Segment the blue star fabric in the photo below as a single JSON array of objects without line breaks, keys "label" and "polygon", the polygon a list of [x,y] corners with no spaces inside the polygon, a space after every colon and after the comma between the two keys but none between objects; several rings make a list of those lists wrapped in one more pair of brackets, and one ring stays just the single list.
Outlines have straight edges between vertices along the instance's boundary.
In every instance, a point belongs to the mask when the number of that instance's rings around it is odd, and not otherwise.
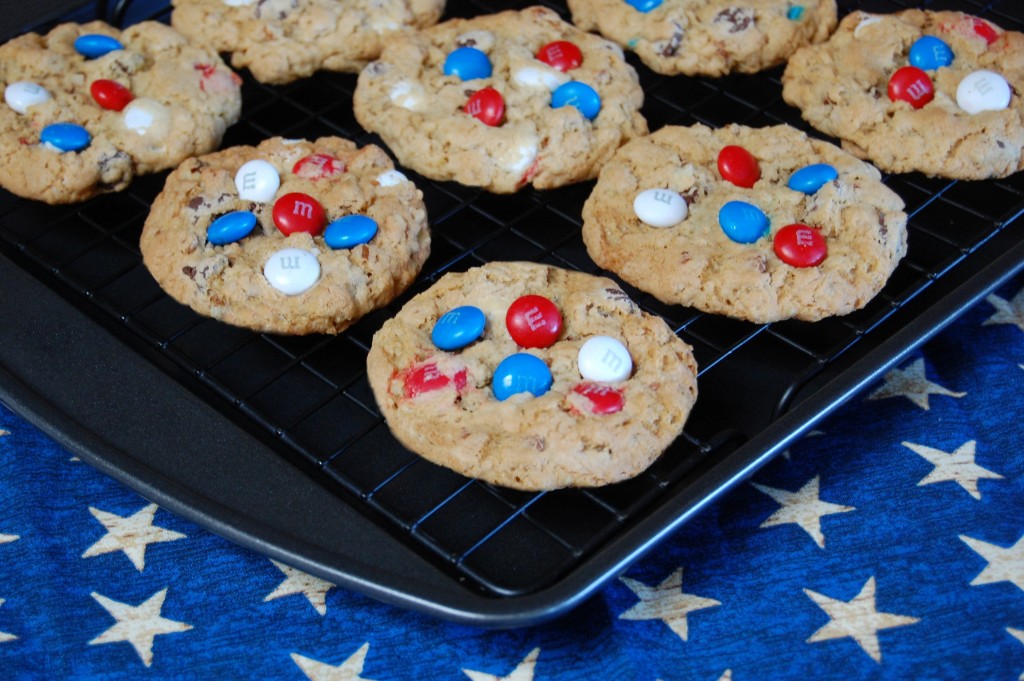
[{"label": "blue star fabric", "polygon": [[1024,679],[1024,462],[1020,419],[1024,398],[1024,276],[1017,275],[742,484],[706,509],[577,609],[560,619],[530,628],[495,632],[449,623],[373,601],[244,549],[156,506],[84,464],[7,408],[0,406],[0,674],[9,679],[440,679],[706,681],[753,679]]}]

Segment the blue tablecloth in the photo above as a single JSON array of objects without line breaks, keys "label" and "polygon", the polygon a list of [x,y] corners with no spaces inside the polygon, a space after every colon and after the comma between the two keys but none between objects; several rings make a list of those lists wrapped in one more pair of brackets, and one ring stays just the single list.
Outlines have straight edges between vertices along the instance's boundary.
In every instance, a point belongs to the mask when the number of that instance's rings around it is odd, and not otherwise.
[{"label": "blue tablecloth", "polygon": [[489,631],[443,622],[373,601],[250,552],[158,507],[76,459],[11,411],[0,405],[0,679],[373,679],[575,680],[926,679],[1024,679],[1024,303],[1024,275],[991,294],[790,449],[676,533],[580,608],[554,622],[522,630]]}]

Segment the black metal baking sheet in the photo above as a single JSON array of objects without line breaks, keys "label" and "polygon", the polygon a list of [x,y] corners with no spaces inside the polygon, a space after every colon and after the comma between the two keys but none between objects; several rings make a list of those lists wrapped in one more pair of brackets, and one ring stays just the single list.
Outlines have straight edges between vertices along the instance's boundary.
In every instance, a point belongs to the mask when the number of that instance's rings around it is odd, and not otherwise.
[{"label": "black metal baking sheet", "polygon": [[42,22],[74,15],[76,10],[84,10],[78,17],[85,20],[95,18],[97,11],[102,11],[100,7],[89,0],[35,0],[31,2],[6,2],[0,15],[0,40],[5,40],[12,36],[31,30]]},{"label": "black metal baking sheet", "polygon": [[[579,237],[581,207],[594,182],[548,191],[499,196],[449,183],[433,183],[407,170],[425,194],[433,237],[432,255],[411,291],[337,337],[288,338],[252,333],[205,319],[167,298],[143,268],[136,243],[149,207],[167,173],[141,178],[126,191],[73,206],[50,207],[0,193],[0,399],[88,462],[159,504],[232,540],[338,584],[407,608],[486,627],[523,626],[556,617],[579,604],[712,500],[746,477],[1024,265],[1024,174],[988,182],[950,182],[912,174],[887,176],[886,182],[905,199],[910,217],[910,252],[881,294],[859,313],[814,323],[751,324],[661,303],[629,286],[624,287],[645,309],[660,315],[694,348],[700,367],[698,402],[683,435],[649,471],[630,481],[600,489],[526,493],[489,486],[428,463],[396,444],[376,408],[365,377],[364,360],[374,331],[408,299],[445,273],[495,259],[527,259],[598,273]],[[631,57],[646,91],[645,114],[652,130],[667,124],[790,124],[809,131],[797,112],[781,100],[780,70],[718,79],[657,76]],[[350,107],[355,75],[323,73],[287,86],[262,86],[243,73],[243,120],[230,129],[223,145],[256,143],[269,135],[309,138],[332,133],[366,143],[380,141],[357,126]],[[896,11],[910,6],[963,9],[1014,30],[1024,30],[1024,7],[1018,2],[911,2],[846,0],[840,10]],[[159,2],[141,1],[94,6],[117,22],[168,17]],[[467,16],[531,4],[453,0],[446,16]],[[565,16],[565,5],[545,2]]]}]

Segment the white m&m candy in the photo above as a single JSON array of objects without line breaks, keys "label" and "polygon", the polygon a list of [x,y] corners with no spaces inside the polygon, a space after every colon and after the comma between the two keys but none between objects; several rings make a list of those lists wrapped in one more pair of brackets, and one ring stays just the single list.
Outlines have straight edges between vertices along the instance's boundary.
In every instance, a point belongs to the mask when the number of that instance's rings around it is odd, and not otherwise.
[{"label": "white m&m candy", "polygon": [[319,262],[314,254],[308,251],[296,248],[285,248],[271,254],[264,267],[264,275],[272,287],[289,296],[300,294],[312,287],[319,280],[321,270]]},{"label": "white m&m candy", "polygon": [[402,183],[408,182],[408,178],[404,174],[397,170],[389,170],[380,174],[377,178],[377,182],[379,186],[384,187],[396,186]]},{"label": "white m&m candy", "polygon": [[957,88],[956,99],[959,107],[971,115],[982,111],[1006,109],[1009,105],[1011,97],[1011,89],[1007,81],[1000,74],[986,70],[979,70],[971,73],[964,77]]},{"label": "white m&m candy", "polygon": [[523,87],[541,89],[549,91],[553,91],[563,84],[569,81],[570,77],[561,72],[546,66],[541,67],[525,66],[515,71],[512,77],[513,82]]},{"label": "white m&m candy", "polygon": [[665,228],[674,226],[686,218],[688,213],[687,203],[679,193],[669,189],[657,188],[643,191],[635,197],[633,204],[635,214],[641,221],[652,227]]},{"label": "white m&m candy", "polygon": [[269,162],[259,159],[246,162],[240,167],[236,174],[234,180],[240,199],[262,202],[266,202],[273,198],[280,186],[280,177],[276,169]]},{"label": "white m&m candy", "polygon": [[421,107],[425,98],[424,92],[421,86],[407,81],[400,81],[393,86],[389,92],[389,98],[396,106],[415,111]]},{"label": "white m&m candy", "polygon": [[859,39],[862,31],[868,27],[878,23],[881,21],[881,17],[876,15],[865,15],[854,29],[854,37]]},{"label": "white m&m candy", "polygon": [[29,107],[49,101],[52,97],[48,90],[38,84],[27,81],[17,81],[6,86],[4,94],[5,101],[11,109],[20,114],[25,114]]},{"label": "white m&m candy", "polygon": [[170,114],[166,106],[159,101],[149,98],[138,98],[129,103],[122,111],[124,126],[140,135],[147,135],[159,138],[164,137],[169,133],[170,123]]},{"label": "white m&m candy", "polygon": [[632,360],[628,350],[623,343],[611,337],[605,336],[595,336],[585,341],[578,354],[578,367],[582,377],[589,380],[601,382],[614,382],[624,380],[631,375],[633,366]]}]

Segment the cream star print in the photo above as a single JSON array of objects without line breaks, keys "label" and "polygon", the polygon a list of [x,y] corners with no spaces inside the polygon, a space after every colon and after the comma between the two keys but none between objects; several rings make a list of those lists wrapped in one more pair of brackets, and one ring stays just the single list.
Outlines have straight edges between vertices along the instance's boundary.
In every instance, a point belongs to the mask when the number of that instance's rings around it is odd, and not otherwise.
[{"label": "cream star print", "polygon": [[161,612],[167,592],[166,587],[138,606],[134,606],[116,601],[94,592],[90,595],[117,621],[114,625],[89,642],[92,645],[126,641],[131,644],[147,668],[152,665],[153,657],[153,646],[155,635],[183,632],[192,629],[191,625],[161,617]]},{"label": "cream star print", "polygon": [[185,538],[182,534],[152,525],[155,514],[159,507],[153,503],[128,517],[124,517],[90,507],[89,511],[107,530],[107,534],[85,551],[81,557],[86,558],[120,550],[123,551],[138,571],[143,571],[145,564],[145,552],[148,545],[154,543],[167,542]]},{"label": "cream star print", "polygon": [[948,481],[956,482],[974,498],[980,500],[981,494],[978,488],[978,479],[1004,479],[1000,475],[975,464],[976,441],[972,440],[965,443],[952,452],[948,453],[938,449],[908,442],[901,443],[916,453],[933,465],[934,469],[924,478],[918,482],[918,486]]},{"label": "cream star print", "polygon": [[0,544],[13,542],[19,539],[19,535],[12,535],[4,534],[0,533]]},{"label": "cream star print", "polygon": [[359,649],[340,665],[334,666],[294,653],[290,654],[293,660],[311,681],[372,681],[361,676],[369,647],[369,643],[365,643]]},{"label": "cream star print", "polygon": [[966,543],[969,547],[984,558],[989,564],[969,584],[973,586],[995,583],[1005,581],[1012,583],[1020,589],[1024,591],[1024,535],[1012,546],[1005,548],[960,534],[960,539]]},{"label": "cream star print", "polygon": [[688,613],[721,605],[719,601],[681,592],[683,568],[679,568],[656,587],[650,587],[643,583],[623,576],[619,578],[642,600],[621,614],[618,618],[629,620],[639,620],[660,619],[685,642],[688,638]]},{"label": "cream star print", "polygon": [[876,588],[875,579],[872,575],[853,599],[849,601],[838,600],[804,588],[804,593],[829,615],[830,621],[815,632],[806,642],[810,643],[850,637],[876,662],[881,662],[882,655],[878,638],[878,631],[891,628],[906,626],[918,622],[920,618],[879,612],[876,606]]},{"label": "cream star print", "polygon": [[1015,325],[1022,331],[1024,331],[1024,289],[1020,290],[1010,302],[994,294],[989,295],[985,300],[996,309],[996,313],[991,317],[984,321],[982,325],[1007,324]]},{"label": "cream star print", "polygon": [[[12,634],[0,631],[0,644],[8,641],[15,640],[18,638],[17,636]],[[0,606],[2,606],[6,599],[0,599]]]},{"label": "cream star print", "polygon": [[535,648],[526,656],[508,676],[500,677],[487,673],[466,669],[462,669],[463,673],[474,681],[533,681],[535,672],[535,668],[540,652],[540,648]]},{"label": "cream star print", "polygon": [[908,369],[895,369],[886,373],[884,377],[884,384],[868,396],[869,401],[900,396],[906,397],[922,409],[930,410],[929,395],[933,394],[958,398],[965,396],[967,392],[953,392],[935,383],[928,381],[925,375],[924,358],[916,360]]},{"label": "cream star print", "polygon": [[286,575],[286,579],[264,598],[264,602],[295,594],[303,594],[320,615],[326,615],[326,593],[336,585],[296,569],[272,560],[273,564]]},{"label": "cream star print", "polygon": [[855,507],[831,503],[820,500],[820,476],[816,476],[795,493],[752,483],[755,488],[771,497],[782,506],[759,526],[765,528],[786,524],[795,524],[808,533],[820,548],[824,548],[825,540],[821,527],[821,517],[827,515],[855,510]]}]

